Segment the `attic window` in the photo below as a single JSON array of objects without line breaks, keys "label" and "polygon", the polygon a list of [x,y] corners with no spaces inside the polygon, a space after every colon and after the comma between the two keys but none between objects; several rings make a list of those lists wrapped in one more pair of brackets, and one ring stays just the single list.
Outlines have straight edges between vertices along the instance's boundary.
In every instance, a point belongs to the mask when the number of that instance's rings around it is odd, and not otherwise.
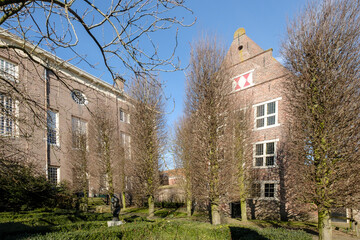
[{"label": "attic window", "polygon": [[73,90],[71,93],[71,96],[72,98],[76,103],[80,105],[84,105],[87,104],[87,100],[86,97],[81,91],[77,90]]},{"label": "attic window", "polygon": [[239,52],[240,51],[243,49],[243,45],[240,45],[238,48]]}]

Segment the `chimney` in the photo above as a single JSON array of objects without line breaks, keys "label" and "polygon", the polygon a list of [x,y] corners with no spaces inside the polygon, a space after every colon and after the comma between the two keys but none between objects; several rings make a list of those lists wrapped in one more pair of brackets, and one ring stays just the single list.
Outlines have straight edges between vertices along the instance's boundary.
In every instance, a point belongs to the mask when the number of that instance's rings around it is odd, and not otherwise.
[{"label": "chimney", "polygon": [[125,79],[121,78],[123,77],[117,76],[116,76],[114,80],[116,85],[119,90],[124,90],[124,87]]}]

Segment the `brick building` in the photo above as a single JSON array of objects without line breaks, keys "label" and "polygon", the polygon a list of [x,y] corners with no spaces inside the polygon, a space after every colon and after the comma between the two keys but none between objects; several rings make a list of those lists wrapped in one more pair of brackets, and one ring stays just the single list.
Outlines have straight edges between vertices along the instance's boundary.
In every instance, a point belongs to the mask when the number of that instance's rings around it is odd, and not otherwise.
[{"label": "brick building", "polygon": [[[282,91],[282,83],[285,78],[287,73],[285,68],[272,56],[272,49],[264,50],[259,47],[256,43],[247,36],[244,29],[240,28],[235,32],[233,41],[227,54],[226,59],[230,66],[230,71],[233,76],[231,80],[233,95],[237,109],[249,109],[251,112],[251,122],[252,126],[250,139],[252,147],[252,170],[257,172],[258,178],[253,184],[252,189],[252,196],[248,200],[248,216],[252,218],[280,218],[280,214],[285,214],[286,208],[285,203],[281,197],[282,187],[281,176],[281,163],[278,156],[280,147],[284,138],[284,133],[286,120],[285,109],[286,103]],[[230,211],[233,216],[237,216],[238,206],[234,197],[234,203],[230,205]]]},{"label": "brick building", "polygon": [[[92,151],[91,139],[93,135],[90,127],[93,115],[99,108],[112,119],[116,127],[116,136],[126,148],[129,148],[130,138],[128,131],[130,120],[130,101],[128,96],[124,93],[123,82],[119,80],[115,87],[64,61],[44,50],[27,43],[25,49],[30,52],[32,60],[21,51],[6,48],[6,46],[23,46],[24,42],[20,39],[4,30],[0,30],[0,45],[5,47],[0,50],[0,63],[1,77],[9,83],[0,85],[0,102],[7,110],[0,113],[0,137],[6,137],[13,146],[19,146],[28,158],[35,161],[40,173],[46,174],[49,180],[55,183],[65,180],[72,183],[75,178],[71,161],[71,151],[76,150],[79,143],[76,132],[87,137],[88,151]],[[98,193],[101,181],[96,174],[88,176],[90,195]],[[22,121],[33,117],[37,118],[34,124],[24,124],[30,122]],[[31,103],[24,101],[24,96],[30,99]],[[19,90],[22,97],[16,92],[12,86]],[[36,112],[31,112],[30,104]]]},{"label": "brick building", "polygon": [[[290,218],[305,217],[316,218],[317,214],[309,205],[304,204],[300,206],[288,199],[289,191],[286,187],[286,161],[292,161],[286,158],[283,147],[286,140],[287,123],[286,106],[286,99],[284,93],[284,81],[288,74],[287,70],[272,56],[272,49],[264,50],[259,47],[256,43],[247,36],[243,28],[239,28],[234,34],[234,38],[226,57],[226,61],[230,66],[230,70],[233,76],[231,79],[232,88],[232,94],[235,100],[236,107],[239,109],[250,109],[251,113],[251,122],[252,126],[250,140],[252,147],[252,170],[257,173],[257,180],[253,183],[251,188],[252,192],[247,202],[248,208],[248,217],[259,219],[264,218],[273,218],[286,220]],[[348,221],[352,214],[355,221],[360,221],[360,215],[358,210],[339,208],[332,210],[332,220],[336,222]],[[239,197],[229,197],[230,207],[223,207],[234,217],[240,217],[239,202]]]}]

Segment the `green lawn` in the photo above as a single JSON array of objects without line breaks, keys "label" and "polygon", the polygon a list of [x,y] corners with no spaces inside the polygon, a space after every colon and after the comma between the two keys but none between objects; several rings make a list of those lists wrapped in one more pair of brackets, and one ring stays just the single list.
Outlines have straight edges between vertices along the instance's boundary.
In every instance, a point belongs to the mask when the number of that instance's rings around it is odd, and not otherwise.
[{"label": "green lawn", "polygon": [[111,219],[111,213],[77,213],[74,211],[54,209],[48,210],[42,210],[14,213],[10,212],[0,213],[0,239],[85,239],[89,240],[94,239],[139,239],[143,240],[150,239],[253,239],[257,240],[276,239],[283,240],[290,239],[294,240],[301,239],[311,239],[311,235],[299,230],[290,230],[280,227],[256,227],[257,223],[252,226],[243,226],[235,224],[230,224],[215,226],[205,222],[199,221],[199,217],[188,219],[182,209],[158,209],[155,214],[155,219],[151,220],[146,220],[146,209],[129,209],[119,217],[127,223],[120,226],[108,228],[106,222]]}]

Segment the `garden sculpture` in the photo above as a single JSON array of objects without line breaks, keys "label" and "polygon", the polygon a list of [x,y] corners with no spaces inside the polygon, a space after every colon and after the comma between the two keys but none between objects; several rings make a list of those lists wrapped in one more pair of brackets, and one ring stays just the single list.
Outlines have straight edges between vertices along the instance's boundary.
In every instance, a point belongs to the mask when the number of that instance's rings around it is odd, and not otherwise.
[{"label": "garden sculpture", "polygon": [[112,204],[111,206],[113,214],[113,221],[119,221],[120,205],[119,200],[120,199],[115,196],[117,195],[114,195],[111,199],[111,204]]}]

